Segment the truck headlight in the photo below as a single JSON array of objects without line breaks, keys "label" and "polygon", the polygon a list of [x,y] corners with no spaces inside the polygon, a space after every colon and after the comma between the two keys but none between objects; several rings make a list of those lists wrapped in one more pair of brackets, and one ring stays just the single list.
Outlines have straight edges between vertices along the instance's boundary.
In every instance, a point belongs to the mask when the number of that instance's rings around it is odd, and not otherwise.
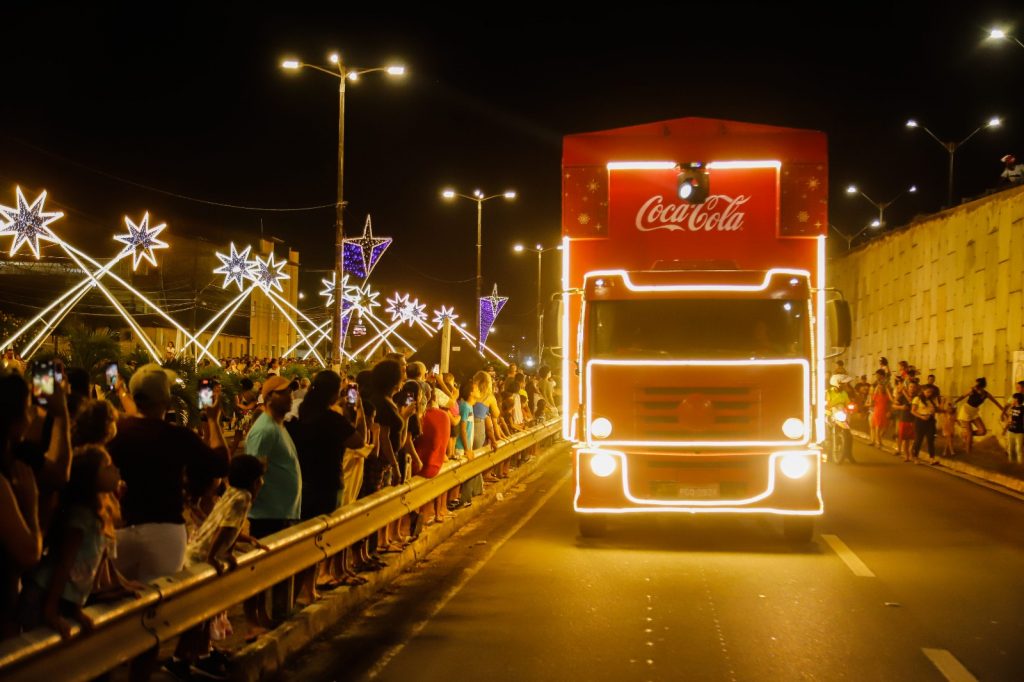
[{"label": "truck headlight", "polygon": [[599,417],[592,421],[590,428],[590,433],[596,438],[604,439],[611,435],[612,429],[612,423],[607,418]]},{"label": "truck headlight", "polygon": [[604,478],[613,474],[617,467],[616,458],[610,454],[604,453],[596,453],[590,459],[590,466],[591,470],[596,476]]},{"label": "truck headlight", "polygon": [[803,420],[796,418],[790,418],[785,420],[782,426],[782,431],[786,437],[796,440],[802,438],[806,432],[806,428]]},{"label": "truck headlight", "polygon": [[801,454],[792,454],[781,457],[779,465],[781,470],[784,475],[791,479],[798,479],[807,474],[811,467],[809,455]]}]

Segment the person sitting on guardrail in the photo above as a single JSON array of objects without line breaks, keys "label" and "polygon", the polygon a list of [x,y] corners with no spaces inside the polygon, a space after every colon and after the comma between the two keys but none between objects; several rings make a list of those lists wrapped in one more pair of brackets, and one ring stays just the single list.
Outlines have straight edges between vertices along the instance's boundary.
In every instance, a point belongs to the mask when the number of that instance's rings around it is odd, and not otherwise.
[{"label": "person sitting on guardrail", "polygon": [[129,381],[129,389],[140,416],[123,418],[118,424],[117,434],[108,445],[108,449],[125,482],[125,491],[121,502],[123,525],[117,532],[117,568],[126,578],[145,583],[176,573],[183,567],[187,538],[184,516],[185,502],[185,481],[198,485],[199,480],[226,474],[229,459],[220,426],[220,404],[216,401],[202,412],[208,423],[208,443],[189,429],[164,420],[171,406],[171,386],[177,377],[173,372],[151,362],[138,368]]},{"label": "person sitting on guardrail", "polygon": [[[113,494],[121,482],[120,473],[105,449],[97,445],[86,445],[75,450],[70,481],[63,492],[60,507],[48,537],[49,550],[39,565],[24,579],[19,609],[19,620],[26,631],[44,623],[55,630],[65,639],[71,635],[71,625],[65,618],[71,618],[79,622],[86,631],[93,628],[92,620],[82,611],[93,589],[98,571],[105,557],[115,553],[115,524],[119,519],[118,505]],[[122,595],[135,594],[147,588],[141,584],[130,582],[116,575],[122,588]]]}]

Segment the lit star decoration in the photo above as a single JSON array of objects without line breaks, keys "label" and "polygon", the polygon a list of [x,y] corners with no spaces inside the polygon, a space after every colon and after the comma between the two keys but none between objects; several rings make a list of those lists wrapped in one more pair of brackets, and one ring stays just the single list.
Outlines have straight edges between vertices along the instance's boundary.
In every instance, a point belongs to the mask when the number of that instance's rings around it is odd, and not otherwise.
[{"label": "lit star decoration", "polygon": [[157,265],[153,249],[161,249],[169,247],[166,243],[156,238],[166,227],[166,223],[162,223],[152,228],[149,227],[149,213],[146,211],[141,222],[137,225],[126,215],[124,219],[129,232],[128,234],[115,236],[114,239],[126,245],[123,251],[132,253],[133,261],[133,271],[137,268],[142,259],[148,260],[153,266]]},{"label": "lit star decoration", "polygon": [[[326,298],[325,307],[331,307],[334,302],[334,295],[336,288],[336,272],[332,272],[330,279],[322,277],[321,281],[324,287],[320,292],[320,296]],[[343,287],[344,291],[343,312],[349,308],[352,300],[355,298],[360,290],[358,286],[349,284],[350,279],[348,274],[343,275]]]},{"label": "lit star decoration", "polygon": [[442,305],[440,309],[434,311],[435,318],[434,316],[433,322],[439,330],[443,327],[444,320],[449,320],[453,323],[460,316],[454,312],[454,306],[448,307]]},{"label": "lit star decoration", "polygon": [[228,289],[231,283],[236,284],[239,290],[244,288],[244,280],[249,279],[256,264],[248,259],[252,247],[247,245],[243,251],[237,251],[233,241],[230,245],[230,255],[225,255],[219,252],[214,253],[222,264],[219,268],[213,270],[213,274],[223,274],[225,278],[222,288]]},{"label": "lit star decoration", "polygon": [[283,292],[283,288],[280,283],[281,280],[290,279],[290,276],[283,272],[283,269],[287,263],[286,261],[275,262],[273,253],[270,253],[265,261],[260,256],[256,256],[253,270],[247,276],[257,283],[264,291],[269,292],[271,288],[275,288],[279,291]]},{"label": "lit star decoration", "polygon": [[425,311],[426,304],[420,304],[417,298],[410,300],[409,294],[400,295],[396,292],[394,298],[387,299],[389,305],[385,310],[392,315],[392,322],[402,322],[407,323],[410,327],[429,318]]},{"label": "lit star decoration", "polygon": [[373,237],[371,219],[368,214],[362,237],[348,238],[344,240],[344,267],[346,272],[351,272],[359,279],[367,279],[380,258],[393,241],[391,237]]},{"label": "lit star decoration", "polygon": [[485,344],[486,340],[494,321],[508,300],[508,297],[504,297],[498,296],[497,284],[495,284],[491,295],[479,298],[480,312],[480,321],[479,338],[481,344]]},{"label": "lit star decoration", "polygon": [[43,206],[47,194],[45,190],[29,205],[20,188],[16,186],[17,208],[0,206],[0,235],[14,235],[14,240],[10,252],[11,256],[15,255],[23,244],[27,244],[37,259],[40,257],[38,240],[58,241],[47,225],[64,216],[63,212],[43,212]]}]

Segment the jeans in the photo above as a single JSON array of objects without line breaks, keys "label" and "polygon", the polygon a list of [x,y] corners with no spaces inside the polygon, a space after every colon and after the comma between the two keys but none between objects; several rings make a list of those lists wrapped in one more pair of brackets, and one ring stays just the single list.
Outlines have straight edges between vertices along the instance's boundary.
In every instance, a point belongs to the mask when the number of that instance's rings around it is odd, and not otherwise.
[{"label": "jeans", "polygon": [[915,417],[915,437],[912,451],[914,457],[918,457],[922,445],[922,441],[926,439],[929,457],[935,459],[935,445],[936,423],[934,418],[928,419],[920,419]]},{"label": "jeans", "polygon": [[1007,432],[1007,436],[1008,454],[1010,462],[1017,463],[1024,463],[1024,433]]}]

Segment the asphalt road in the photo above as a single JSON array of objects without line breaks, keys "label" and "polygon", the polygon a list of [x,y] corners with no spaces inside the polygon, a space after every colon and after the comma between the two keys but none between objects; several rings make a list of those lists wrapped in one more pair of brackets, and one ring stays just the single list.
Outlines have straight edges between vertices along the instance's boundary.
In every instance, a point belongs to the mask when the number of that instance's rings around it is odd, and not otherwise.
[{"label": "asphalt road", "polygon": [[858,465],[825,465],[825,512],[811,546],[795,549],[784,542],[777,519],[703,518],[629,519],[612,527],[606,539],[580,540],[570,498],[568,450],[550,458],[531,481],[430,556],[367,611],[336,627],[293,662],[282,677],[305,680],[482,681],[528,680],[1024,680],[1024,502],[925,466],[915,466],[857,443]]}]

